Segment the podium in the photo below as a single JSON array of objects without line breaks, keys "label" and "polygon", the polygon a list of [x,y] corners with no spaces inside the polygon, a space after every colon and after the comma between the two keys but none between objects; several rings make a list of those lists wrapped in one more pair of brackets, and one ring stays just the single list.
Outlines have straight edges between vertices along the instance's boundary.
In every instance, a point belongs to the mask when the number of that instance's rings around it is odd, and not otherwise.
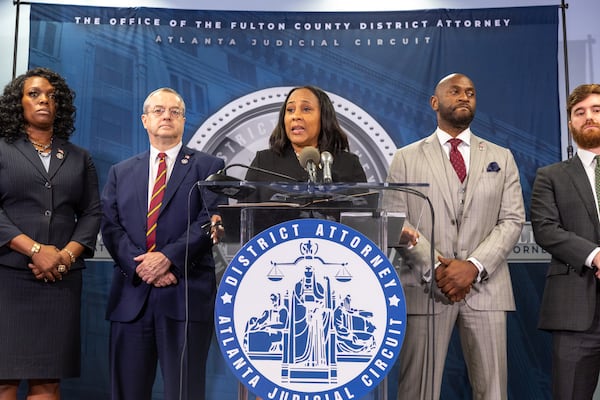
[{"label": "podium", "polygon": [[[234,200],[220,209],[226,232],[225,240],[218,246],[228,267],[224,270],[217,297],[215,328],[223,355],[239,381],[237,399],[248,400],[248,389],[264,398],[355,398],[387,400],[387,374],[400,351],[406,314],[403,294],[399,279],[388,259],[388,249],[405,245],[400,242],[405,213],[383,205],[386,191],[404,192],[425,198],[421,191],[427,184],[389,184],[349,183],[319,184],[299,182],[284,183],[234,181],[198,182],[201,189],[227,195]],[[258,191],[260,202],[246,202]]]}]

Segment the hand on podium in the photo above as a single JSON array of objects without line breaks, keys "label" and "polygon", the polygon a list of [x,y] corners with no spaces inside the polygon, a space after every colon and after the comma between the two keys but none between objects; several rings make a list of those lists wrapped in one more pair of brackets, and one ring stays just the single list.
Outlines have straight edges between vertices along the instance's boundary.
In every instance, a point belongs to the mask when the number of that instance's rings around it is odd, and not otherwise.
[{"label": "hand on podium", "polygon": [[225,236],[225,229],[220,215],[215,214],[211,216],[210,230],[210,234],[213,244],[219,243],[221,239]]},{"label": "hand on podium", "polygon": [[399,245],[403,247],[407,247],[409,249],[415,246],[418,242],[419,236],[420,236],[418,231],[412,228],[407,227],[403,227],[400,236],[399,241]]}]

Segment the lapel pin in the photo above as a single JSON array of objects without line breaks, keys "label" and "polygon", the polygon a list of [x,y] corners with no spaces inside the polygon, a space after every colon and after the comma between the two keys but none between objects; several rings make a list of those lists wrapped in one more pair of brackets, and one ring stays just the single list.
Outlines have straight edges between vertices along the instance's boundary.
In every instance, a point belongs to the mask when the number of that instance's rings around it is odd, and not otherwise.
[{"label": "lapel pin", "polygon": [[182,160],[181,161],[182,164],[184,165],[188,163],[189,161],[190,155],[186,154]]},{"label": "lapel pin", "polygon": [[62,149],[58,149],[56,156],[59,160],[62,160],[64,157],[64,151]]}]

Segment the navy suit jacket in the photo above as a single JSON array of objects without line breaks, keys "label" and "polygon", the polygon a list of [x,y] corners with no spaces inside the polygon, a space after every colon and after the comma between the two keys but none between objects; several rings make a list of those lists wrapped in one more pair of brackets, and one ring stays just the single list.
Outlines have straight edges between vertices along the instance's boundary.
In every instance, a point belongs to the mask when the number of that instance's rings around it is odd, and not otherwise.
[{"label": "navy suit jacket", "polygon": [[586,331],[593,324],[597,300],[597,279],[594,274],[594,270],[585,265],[586,257],[600,244],[600,223],[592,189],[580,159],[577,155],[570,159],[538,169],[532,190],[531,207],[531,220],[536,242],[552,255],[546,278],[538,325],[540,329],[553,330]]},{"label": "navy suit jacket", "polygon": [[107,317],[110,321],[128,322],[133,320],[139,315],[151,290],[159,291],[158,308],[154,312],[176,319],[185,320],[185,272],[187,267],[187,278],[189,309],[189,319],[193,321],[212,321],[216,288],[214,262],[211,249],[212,241],[202,225],[210,221],[210,215],[217,212],[217,206],[227,200],[195,185],[225,166],[222,159],[183,146],[178,155],[172,172],[167,184],[157,224],[156,251],[162,252],[172,263],[171,271],[177,276],[178,283],[164,288],[156,288],[143,282],[134,282],[136,263],[133,258],[146,252],[146,226],[148,199],[149,151],[135,156],[111,167],[102,196],[103,217],[101,229],[104,244],[116,263],[108,302]]}]

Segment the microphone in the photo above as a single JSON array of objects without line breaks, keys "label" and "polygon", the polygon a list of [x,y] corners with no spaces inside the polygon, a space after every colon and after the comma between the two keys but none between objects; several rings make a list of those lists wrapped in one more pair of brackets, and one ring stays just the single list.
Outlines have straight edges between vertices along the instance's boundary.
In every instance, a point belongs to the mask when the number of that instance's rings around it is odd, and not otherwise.
[{"label": "microphone", "polygon": [[287,175],[257,167],[249,165],[235,163],[229,165],[213,174],[209,175],[204,181],[222,182],[220,181],[241,182],[242,180],[226,174],[227,170],[233,167],[241,167],[246,169],[255,171],[259,172],[276,177],[289,181],[298,182],[297,179]]},{"label": "microphone", "polygon": [[326,183],[332,183],[332,174],[331,167],[334,159],[331,153],[327,151],[323,151],[320,156],[320,160],[322,165],[323,171],[323,182]]},{"label": "microphone", "polygon": [[316,170],[317,166],[320,161],[320,156],[319,152],[316,148],[311,146],[307,146],[302,149],[298,157],[301,165],[308,173],[309,177],[309,182],[316,183],[317,181],[317,174]]}]

